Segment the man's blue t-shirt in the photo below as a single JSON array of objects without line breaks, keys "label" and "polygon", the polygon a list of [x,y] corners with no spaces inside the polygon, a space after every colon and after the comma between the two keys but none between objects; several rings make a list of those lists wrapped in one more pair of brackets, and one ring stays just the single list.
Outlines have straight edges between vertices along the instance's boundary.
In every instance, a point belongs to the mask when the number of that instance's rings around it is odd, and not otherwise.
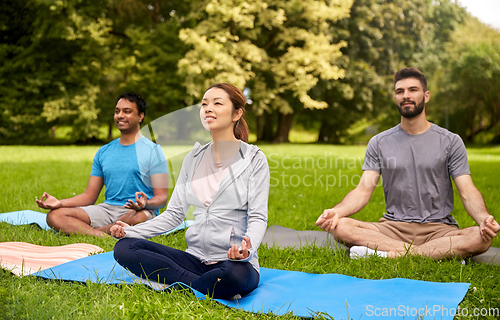
[{"label": "man's blue t-shirt", "polygon": [[128,199],[135,199],[135,192],[140,191],[145,193],[149,200],[154,196],[150,176],[156,174],[167,174],[168,170],[165,156],[160,146],[152,142],[145,137],[141,137],[136,143],[125,146],[121,145],[118,138],[100,148],[95,155],[90,176],[95,176],[102,177],[106,187],[105,196],[105,203],[112,205],[122,206],[125,205]]}]

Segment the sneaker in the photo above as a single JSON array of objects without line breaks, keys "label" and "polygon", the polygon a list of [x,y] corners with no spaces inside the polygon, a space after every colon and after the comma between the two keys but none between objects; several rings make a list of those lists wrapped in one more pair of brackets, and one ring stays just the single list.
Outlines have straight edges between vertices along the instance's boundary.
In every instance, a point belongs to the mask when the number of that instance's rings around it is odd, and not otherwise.
[{"label": "sneaker", "polygon": [[353,259],[365,258],[371,255],[375,255],[381,257],[387,257],[387,252],[383,251],[374,250],[369,248],[365,246],[352,246],[350,249],[350,258]]}]

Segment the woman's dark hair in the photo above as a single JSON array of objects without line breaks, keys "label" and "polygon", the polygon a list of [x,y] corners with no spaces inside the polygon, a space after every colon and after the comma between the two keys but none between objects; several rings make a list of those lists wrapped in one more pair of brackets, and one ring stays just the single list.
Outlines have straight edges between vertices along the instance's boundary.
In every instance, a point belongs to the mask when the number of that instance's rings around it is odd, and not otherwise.
[{"label": "woman's dark hair", "polygon": [[233,130],[235,137],[241,141],[248,142],[249,135],[249,131],[248,126],[244,118],[246,99],[242,91],[233,85],[225,83],[220,83],[211,86],[207,90],[214,88],[218,88],[224,90],[228,95],[233,105],[234,110],[236,111],[239,109],[243,110],[241,118],[235,122]]}]

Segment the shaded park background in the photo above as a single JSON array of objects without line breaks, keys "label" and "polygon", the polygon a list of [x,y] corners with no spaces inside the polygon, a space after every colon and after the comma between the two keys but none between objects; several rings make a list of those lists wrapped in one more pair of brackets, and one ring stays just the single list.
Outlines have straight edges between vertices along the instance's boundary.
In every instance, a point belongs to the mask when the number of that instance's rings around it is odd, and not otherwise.
[{"label": "shaded park background", "polygon": [[478,21],[453,0],[257,0],[253,1],[233,0],[4,0],[0,12],[0,144],[42,144],[103,143],[118,135],[113,130],[113,114],[116,96],[129,89],[141,93],[149,103],[146,123],[169,113],[197,103],[208,86],[221,80],[245,89],[251,103],[248,107],[249,122],[253,141],[290,142],[290,132],[302,132],[309,142],[349,144],[366,142],[370,135],[399,123],[399,115],[392,99],[392,75],[401,67],[416,66],[427,75],[432,96],[426,110],[430,120],[461,135],[466,143],[500,143],[500,32]]}]

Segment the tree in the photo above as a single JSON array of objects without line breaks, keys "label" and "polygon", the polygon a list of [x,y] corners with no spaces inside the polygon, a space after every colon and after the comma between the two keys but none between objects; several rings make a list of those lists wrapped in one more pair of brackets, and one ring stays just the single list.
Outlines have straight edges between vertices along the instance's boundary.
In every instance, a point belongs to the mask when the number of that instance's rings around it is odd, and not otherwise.
[{"label": "tree", "polygon": [[312,118],[321,123],[318,138],[318,142],[341,143],[346,142],[349,136],[348,129],[357,122],[363,119],[373,119],[382,114],[397,121],[398,117],[397,112],[393,106],[391,86],[394,72],[402,67],[411,65],[415,54],[421,51],[426,39],[430,26],[425,20],[427,8],[425,0],[414,1],[398,0],[387,1],[367,0],[355,0],[351,10],[350,18],[336,22],[332,31],[334,39],[344,39],[349,45],[341,49],[343,57],[341,66],[346,70],[346,77],[337,81],[323,81],[315,90],[321,99],[329,103],[329,108],[311,114]]},{"label": "tree", "polygon": [[185,2],[156,0],[153,5],[144,0],[122,1],[103,0],[95,1],[66,0],[54,2],[38,0],[19,0],[2,6],[2,41],[0,45],[0,56],[4,59],[0,69],[1,84],[0,93],[3,112],[0,116],[0,134],[5,138],[16,138],[25,142],[33,142],[48,135],[49,127],[70,126],[72,139],[83,141],[90,141],[98,137],[101,124],[106,123],[112,128],[112,117],[116,96],[128,89],[142,93],[149,103],[148,117],[153,118],[165,112],[183,107],[185,92],[176,73],[176,64],[186,49],[177,36],[183,11],[187,8]]},{"label": "tree", "polygon": [[[12,7],[6,5],[3,10],[14,10],[10,15],[8,11],[3,11],[7,18],[3,24],[6,31],[1,47],[4,62],[0,68],[2,83],[2,103],[4,110],[2,117],[2,132],[5,137],[18,137],[23,141],[34,141],[43,136],[47,136],[48,128],[71,119],[75,135],[90,138],[99,125],[95,123],[98,113],[95,103],[99,87],[95,85],[105,47],[105,40],[103,36],[109,28],[109,20],[99,18],[90,20],[89,16],[95,13],[92,6],[83,7],[76,1],[61,1],[51,4],[40,1],[12,1]],[[27,14],[30,19],[22,18],[17,15]],[[28,26],[25,21],[32,22]]]},{"label": "tree", "polygon": [[478,45],[471,45],[463,48],[460,58],[451,65],[451,74],[453,79],[455,79],[454,87],[455,99],[462,102],[460,108],[468,109],[472,116],[467,118],[467,128],[466,139],[473,142],[473,137],[480,132],[493,129],[494,133],[493,141],[500,140],[500,45],[494,44],[483,43]]},{"label": "tree", "polygon": [[350,143],[350,129],[357,124],[375,124],[381,130],[392,126],[399,121],[399,114],[394,106],[391,87],[394,73],[402,67],[411,66],[419,67],[433,81],[436,68],[446,64],[445,45],[456,27],[461,23],[465,11],[450,0],[430,0],[412,1],[400,0],[392,1],[356,0],[353,5],[350,18],[336,22],[333,34],[348,41],[348,46],[342,49],[344,62],[340,65],[346,69],[346,77],[337,81],[323,81],[313,90],[329,104],[329,108],[302,116],[301,121],[315,121],[321,123],[318,138],[319,142],[340,143]]},{"label": "tree", "polygon": [[[476,135],[482,132],[489,132],[490,136],[489,141],[500,141],[500,53],[500,33],[490,27],[483,24],[473,17],[467,15],[463,24],[450,34],[449,41],[444,45],[446,59],[437,70],[435,83],[436,91],[433,107],[430,113],[438,121],[447,124],[450,130],[457,133],[467,142],[473,142]],[[445,114],[449,114],[449,121],[445,120]]]},{"label": "tree", "polygon": [[[181,30],[180,39],[193,48],[179,61],[179,71],[185,78],[185,84],[189,95],[188,104],[200,99],[205,89],[215,82],[229,82],[242,89],[248,87],[252,103],[252,110],[259,115],[276,111],[279,115],[278,134],[273,139],[279,142],[288,141],[288,132],[292,123],[294,110],[299,108],[322,109],[328,107],[327,103],[312,98],[309,92],[320,79],[340,79],[346,73],[336,64],[341,55],[340,49],[347,44],[342,40],[332,41],[330,30],[331,23],[347,17],[352,0],[311,0],[299,1],[259,0],[255,1],[235,0],[206,0],[193,3],[191,19],[196,21],[196,26]],[[271,128],[274,124],[265,126]]]}]

